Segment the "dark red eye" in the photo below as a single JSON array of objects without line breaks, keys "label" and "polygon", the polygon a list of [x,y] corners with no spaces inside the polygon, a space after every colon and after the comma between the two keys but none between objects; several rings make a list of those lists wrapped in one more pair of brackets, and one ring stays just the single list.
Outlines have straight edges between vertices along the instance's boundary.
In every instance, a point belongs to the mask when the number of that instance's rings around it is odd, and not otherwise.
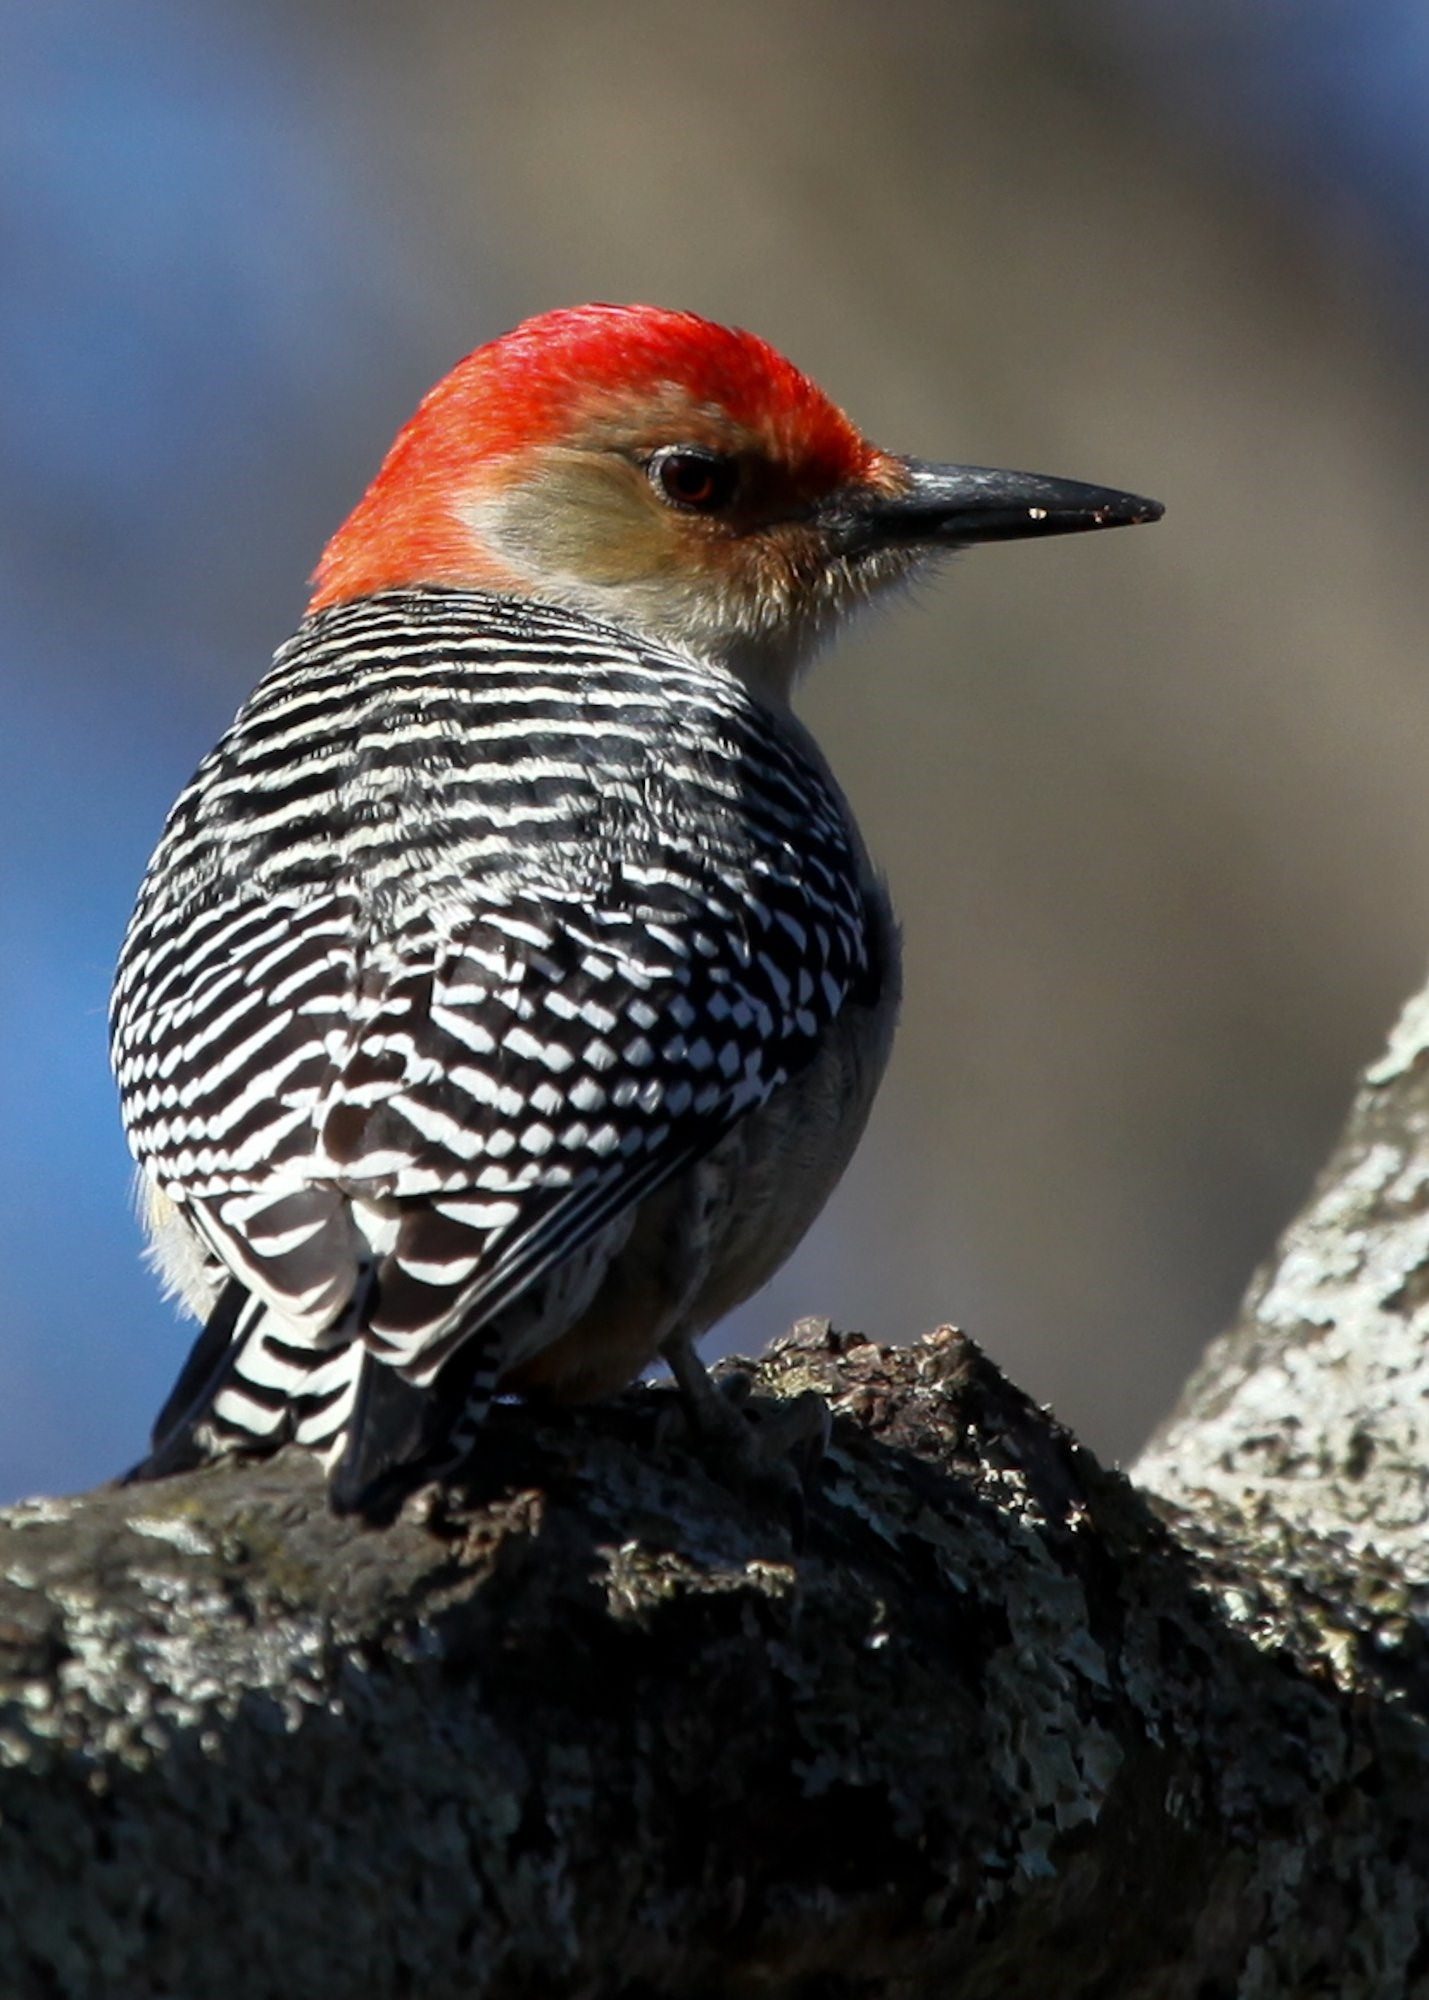
[{"label": "dark red eye", "polygon": [[693,447],[669,447],[655,454],[649,465],[650,475],[662,497],[676,506],[696,511],[711,512],[725,506],[733,497],[738,481],[738,466],[734,460],[716,453]]}]

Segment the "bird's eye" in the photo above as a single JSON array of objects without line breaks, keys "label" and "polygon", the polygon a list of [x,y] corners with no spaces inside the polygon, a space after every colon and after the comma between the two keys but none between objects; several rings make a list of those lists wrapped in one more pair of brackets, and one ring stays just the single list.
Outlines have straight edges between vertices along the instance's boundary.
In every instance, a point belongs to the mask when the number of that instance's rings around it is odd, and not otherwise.
[{"label": "bird's eye", "polygon": [[649,464],[650,477],[660,495],[673,505],[698,512],[712,512],[728,504],[734,494],[738,481],[738,466],[734,459],[703,449],[680,446],[663,449],[655,454]]}]

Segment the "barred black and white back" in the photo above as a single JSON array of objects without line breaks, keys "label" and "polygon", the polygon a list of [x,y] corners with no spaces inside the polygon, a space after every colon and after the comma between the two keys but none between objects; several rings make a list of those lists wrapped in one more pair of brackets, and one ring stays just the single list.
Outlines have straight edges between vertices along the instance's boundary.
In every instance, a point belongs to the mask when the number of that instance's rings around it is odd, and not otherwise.
[{"label": "barred black and white back", "polygon": [[795,724],[760,705],[734,675],[568,612],[467,589],[381,592],[308,619],[176,804],[148,873],[123,949],[112,1009],[113,1050],[129,1137],[156,1209],[158,1257],[210,1322],[155,1429],[153,1471],[224,1449],[268,1449],[292,1436],[322,1453],[352,1496],[384,1465],[440,1451],[455,1420],[581,1313],[644,1197],[692,1162],[813,1058],[833,1018],[877,979],[862,852],[841,797]]}]

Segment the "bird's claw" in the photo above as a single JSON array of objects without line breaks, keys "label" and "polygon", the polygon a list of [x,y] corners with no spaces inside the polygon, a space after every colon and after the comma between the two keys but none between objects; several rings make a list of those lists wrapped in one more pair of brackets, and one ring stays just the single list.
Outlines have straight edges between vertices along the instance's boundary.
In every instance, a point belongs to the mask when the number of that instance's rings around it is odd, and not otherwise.
[{"label": "bird's claw", "polygon": [[738,1370],[715,1382],[699,1368],[698,1385],[693,1391],[683,1370],[676,1373],[681,1389],[680,1406],[663,1414],[657,1440],[663,1445],[678,1443],[694,1451],[713,1478],[760,1509],[785,1517],[797,1544],[802,1538],[808,1503],[830,1435],[831,1421],[827,1404],[817,1393],[808,1390],[789,1400],[754,1396],[752,1377]]}]

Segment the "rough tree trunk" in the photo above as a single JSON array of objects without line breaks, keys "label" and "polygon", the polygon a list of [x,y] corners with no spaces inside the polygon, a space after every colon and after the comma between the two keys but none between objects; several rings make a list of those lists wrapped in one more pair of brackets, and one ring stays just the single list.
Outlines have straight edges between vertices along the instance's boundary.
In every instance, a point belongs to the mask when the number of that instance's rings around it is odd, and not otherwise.
[{"label": "rough tree trunk", "polygon": [[303,1457],[15,1508],[0,1520],[0,1994],[72,2000],[260,1996],[624,1996],[1118,2000],[1389,2000],[1429,1993],[1429,1480],[1429,996],[1408,1010],[1307,1210],[1129,1481],[1106,1470],[950,1328],[902,1350],[804,1325],[756,1367],[764,1392],[820,1388],[837,1411],[833,1444],[802,1548],[653,1436],[660,1391],[559,1421],[499,1410],[474,1485],[376,1532],[333,1521]]}]

